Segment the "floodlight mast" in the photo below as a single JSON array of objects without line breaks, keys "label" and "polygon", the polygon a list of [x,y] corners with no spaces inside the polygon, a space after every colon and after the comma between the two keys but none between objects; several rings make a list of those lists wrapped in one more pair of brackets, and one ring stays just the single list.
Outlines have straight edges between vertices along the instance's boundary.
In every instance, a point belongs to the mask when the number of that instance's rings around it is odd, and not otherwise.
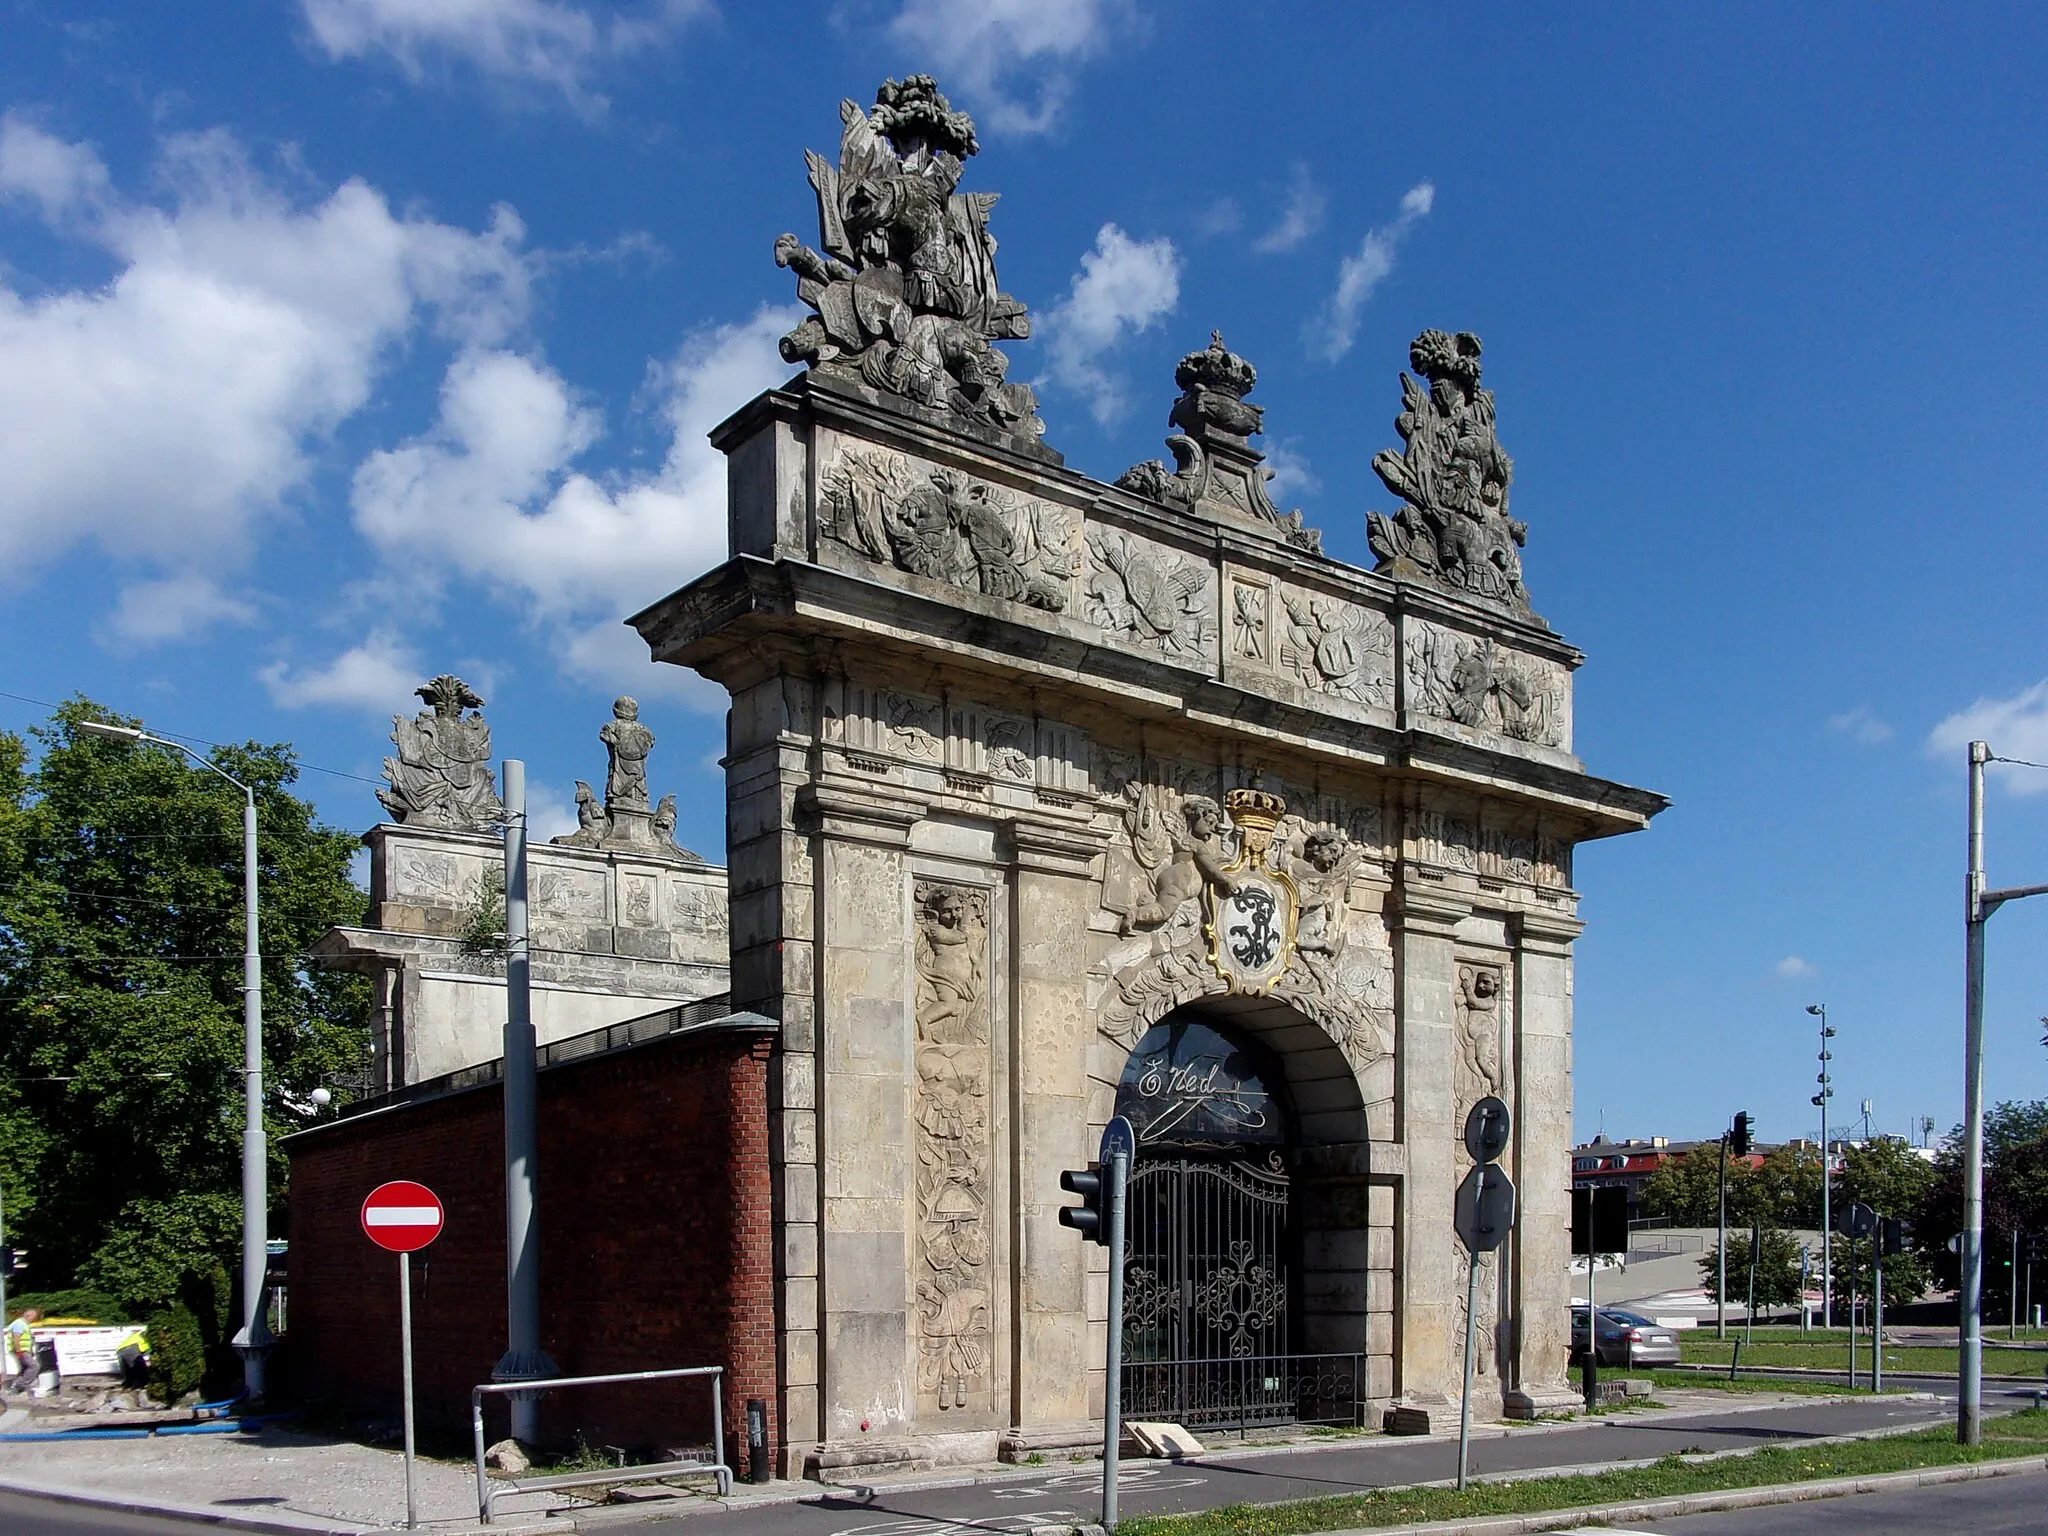
[{"label": "floodlight mast", "polygon": [[1826,1004],[1807,1005],[1806,1011],[1820,1019],[1819,1076],[1820,1092],[1809,1101],[1820,1110],[1820,1147],[1822,1158],[1823,1186],[1822,1260],[1823,1328],[1832,1327],[1831,1198],[1831,1155],[1828,1136],[1828,1101],[1832,1096],[1829,1041],[1836,1033],[1827,1023]]}]

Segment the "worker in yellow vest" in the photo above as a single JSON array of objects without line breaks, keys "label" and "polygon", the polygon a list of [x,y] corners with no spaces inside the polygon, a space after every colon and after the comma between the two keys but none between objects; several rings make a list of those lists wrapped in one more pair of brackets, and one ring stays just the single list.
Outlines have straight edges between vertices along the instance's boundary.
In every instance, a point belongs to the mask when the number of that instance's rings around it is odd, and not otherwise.
[{"label": "worker in yellow vest", "polygon": [[37,1308],[28,1308],[6,1324],[4,1340],[11,1378],[9,1384],[26,1391],[34,1382],[37,1374],[36,1346],[33,1335],[33,1325],[41,1320],[42,1314]]},{"label": "worker in yellow vest", "polygon": [[120,1342],[117,1351],[122,1386],[127,1389],[142,1389],[148,1385],[150,1366],[148,1337],[145,1326],[136,1325]]}]

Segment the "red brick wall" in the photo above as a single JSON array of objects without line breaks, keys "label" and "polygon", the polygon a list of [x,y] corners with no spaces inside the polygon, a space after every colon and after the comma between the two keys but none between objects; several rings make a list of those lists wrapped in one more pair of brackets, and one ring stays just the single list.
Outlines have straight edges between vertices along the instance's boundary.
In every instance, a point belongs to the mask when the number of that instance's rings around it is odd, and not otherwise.
[{"label": "red brick wall", "polygon": [[[766,1084],[772,1037],[714,1029],[546,1069],[539,1077],[538,1221],[540,1225],[543,1345],[566,1375],[706,1364],[726,1365],[727,1462],[742,1466],[746,1399],[768,1401],[771,1443],[779,1445]],[[362,1199],[384,1179],[414,1178],[437,1192],[447,1212],[442,1237],[413,1259],[416,1402],[422,1426],[467,1437],[470,1387],[486,1380],[505,1346],[504,1172],[500,1089],[495,1085],[327,1125],[291,1138],[288,1371],[303,1396],[395,1418],[399,1415],[398,1259],[369,1242],[358,1224]],[[638,1447],[701,1444],[709,1439],[709,1388],[690,1381],[573,1389],[545,1400],[543,1438]],[[487,1435],[504,1434],[505,1407],[487,1399]]]}]

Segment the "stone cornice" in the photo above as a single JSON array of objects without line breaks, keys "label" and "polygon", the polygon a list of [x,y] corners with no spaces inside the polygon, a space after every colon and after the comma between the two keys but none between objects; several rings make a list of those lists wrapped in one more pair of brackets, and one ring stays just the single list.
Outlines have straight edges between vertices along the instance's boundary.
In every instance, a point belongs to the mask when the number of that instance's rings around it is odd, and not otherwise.
[{"label": "stone cornice", "polygon": [[907,850],[912,829],[927,813],[928,807],[921,801],[878,798],[869,788],[864,791],[815,782],[799,786],[796,804],[799,815],[814,820],[817,832],[823,837]]},{"label": "stone cornice", "polygon": [[1561,912],[1536,909],[1516,911],[1510,918],[1511,928],[1518,948],[1527,952],[1569,957],[1573,943],[1584,930],[1585,922]]},{"label": "stone cornice", "polygon": [[1445,938],[1456,938],[1458,924],[1474,912],[1475,904],[1471,897],[1446,882],[1443,872],[1407,860],[1397,867],[1392,896],[1393,928],[1400,932],[1416,933]]},{"label": "stone cornice", "polygon": [[999,850],[1019,869],[1083,879],[1090,877],[1102,846],[1100,839],[1087,834],[1085,823],[1078,825],[1055,823],[1016,816],[999,824]]}]

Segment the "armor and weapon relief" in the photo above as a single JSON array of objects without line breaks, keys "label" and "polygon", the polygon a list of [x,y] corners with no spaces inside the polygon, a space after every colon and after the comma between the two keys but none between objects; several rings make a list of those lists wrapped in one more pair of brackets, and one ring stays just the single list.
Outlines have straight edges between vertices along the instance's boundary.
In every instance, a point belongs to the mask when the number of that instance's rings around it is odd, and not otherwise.
[{"label": "armor and weapon relief", "polygon": [[987,892],[979,888],[920,880],[915,889],[916,1030],[915,1189],[918,1258],[915,1279],[919,1393],[941,1409],[963,1408],[989,1385],[992,1331],[989,940]]},{"label": "armor and weapon relief", "polygon": [[1341,826],[1289,814],[1285,796],[1257,785],[1232,789],[1218,800],[1130,770],[1109,786],[1123,802],[1121,835],[1107,858],[1104,899],[1120,936],[1091,974],[1091,1000],[1104,1033],[1128,1046],[1154,1021],[1181,1004],[1212,994],[1269,995],[1287,1000],[1324,1029],[1358,1068],[1385,1057],[1393,1039],[1392,955],[1381,915],[1356,909],[1355,888],[1381,850],[1354,840]]},{"label": "armor and weapon relief", "polygon": [[1465,635],[1421,620],[1411,623],[1405,650],[1409,710],[1538,746],[1570,750],[1570,684],[1563,667],[1553,662],[1512,651],[1490,639]]},{"label": "armor and weapon relief", "polygon": [[384,759],[383,770],[390,787],[376,792],[379,800],[399,824],[471,831],[492,831],[503,821],[503,808],[490,766],[491,730],[481,713],[486,701],[458,677],[443,673],[415,691],[429,707],[410,721],[394,716],[391,737],[399,756]]},{"label": "armor and weapon relief", "polygon": [[1054,613],[1067,609],[1071,582],[1079,568],[1077,525],[1067,510],[951,470],[918,464],[884,449],[847,448],[825,472],[820,481],[820,532],[866,559],[987,596]]},{"label": "armor and weapon relief", "polygon": [[1008,359],[991,343],[1030,336],[1026,305],[999,290],[989,218],[996,194],[958,191],[965,164],[979,149],[972,118],[954,109],[929,75],[885,81],[870,112],[849,99],[841,103],[842,135],[838,165],[811,151],[806,156],[819,207],[821,252],[786,232],[775,243],[775,261],[798,276],[798,298],[815,312],[780,341],[782,357],[924,409],[949,424],[993,430],[1018,447],[1036,450],[1044,429],[1031,388],[1006,381]]}]

